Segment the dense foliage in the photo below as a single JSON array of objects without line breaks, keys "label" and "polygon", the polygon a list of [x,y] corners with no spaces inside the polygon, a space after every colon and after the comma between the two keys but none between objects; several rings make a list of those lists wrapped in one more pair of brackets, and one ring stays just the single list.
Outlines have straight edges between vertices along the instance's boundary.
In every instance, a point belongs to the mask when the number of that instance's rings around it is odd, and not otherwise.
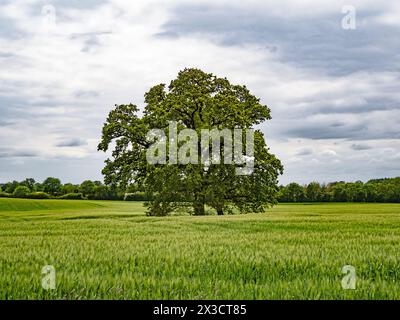
[{"label": "dense foliage", "polygon": [[280,186],[279,197],[278,196],[279,202],[383,202],[400,203],[400,177],[395,178],[375,179],[364,183],[360,181],[354,182],[343,182],[343,181],[326,184],[320,184],[316,182],[313,182],[306,185],[300,185],[296,183],[291,183],[286,186]]},{"label": "dense foliage", "polygon": [[20,181],[15,181],[3,183],[0,183],[0,197],[26,198],[31,199],[47,199],[51,198],[70,199],[112,200],[124,200],[125,191],[134,190],[131,192],[138,191],[131,187],[126,190],[117,189],[106,185],[99,181],[86,180],[80,184],[74,184],[68,183],[62,184],[59,178],[47,177],[42,183],[38,182],[31,178]]},{"label": "dense foliage", "polygon": [[[102,138],[98,148],[103,151],[112,150],[112,155],[106,162],[103,172],[106,183],[124,188],[135,182],[148,194],[153,196],[148,205],[148,215],[166,215],[175,210],[186,206],[195,215],[205,215],[205,205],[211,207],[220,215],[237,210],[242,213],[259,212],[276,202],[278,178],[283,169],[280,161],[269,150],[265,143],[263,133],[256,129],[254,133],[254,172],[250,175],[236,175],[236,165],[227,163],[202,162],[199,153],[190,151],[190,155],[194,160],[191,164],[161,163],[150,165],[146,158],[146,153],[151,144],[145,136],[150,130],[155,129],[165,132],[169,130],[169,121],[176,121],[178,133],[190,129],[198,138],[203,130],[228,130],[228,135],[232,134],[233,129],[252,129],[256,125],[270,119],[270,109],[265,105],[244,86],[231,84],[226,78],[220,78],[197,69],[184,69],[168,86],[161,84],[152,87],[145,95],[145,108],[142,116],[137,105],[118,105],[110,112],[102,131]],[[166,150],[173,149],[171,140],[166,139]],[[220,157],[224,158],[225,149],[220,149]],[[177,144],[183,145],[183,141],[177,139]],[[174,158],[168,154],[168,162]]]}]

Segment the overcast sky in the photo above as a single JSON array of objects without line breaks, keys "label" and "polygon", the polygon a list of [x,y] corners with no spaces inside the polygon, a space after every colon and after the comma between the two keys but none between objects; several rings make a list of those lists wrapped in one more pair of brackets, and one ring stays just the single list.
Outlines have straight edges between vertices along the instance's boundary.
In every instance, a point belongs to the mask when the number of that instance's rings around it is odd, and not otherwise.
[{"label": "overcast sky", "polygon": [[[286,170],[280,182],[296,181],[304,183],[316,180],[322,182],[341,180],[367,180],[371,178],[400,176],[400,4],[398,0],[384,1],[353,0],[343,1],[290,0],[270,1],[140,1],[111,0],[70,1],[0,0],[0,182],[31,177],[40,181],[48,176],[56,176],[67,182],[78,183],[85,179],[102,179],[101,172],[106,155],[96,151],[105,117],[115,104],[133,103],[143,107],[143,95],[152,85],[170,82],[184,67],[197,67],[238,84],[244,84],[272,110],[272,119],[261,126],[271,150],[283,161]],[[356,11],[356,29],[343,29],[343,5],[352,5]]]}]

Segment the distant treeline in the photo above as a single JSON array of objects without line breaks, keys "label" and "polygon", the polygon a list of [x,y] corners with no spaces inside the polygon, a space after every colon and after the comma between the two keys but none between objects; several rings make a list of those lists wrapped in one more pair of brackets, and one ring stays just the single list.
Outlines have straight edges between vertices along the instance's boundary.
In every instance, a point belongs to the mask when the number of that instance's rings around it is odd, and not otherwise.
[{"label": "distant treeline", "polygon": [[281,202],[377,202],[400,203],[400,177],[394,178],[375,179],[364,183],[360,181],[354,182],[343,182],[343,181],[326,184],[321,184],[314,182],[305,185],[301,185],[296,183],[291,183],[285,186],[279,186],[278,201]]},{"label": "distant treeline", "polygon": [[50,177],[41,182],[36,182],[32,177],[19,182],[15,181],[4,183],[0,183],[0,197],[26,198],[39,199],[59,198],[60,199],[82,199],[105,200],[123,200],[126,192],[118,189],[118,188],[108,186],[99,181],[93,181],[87,180],[80,184],[74,184],[70,183],[62,184],[59,178]]},{"label": "distant treeline", "polygon": [[[322,184],[315,182],[303,185],[296,183],[291,183],[285,186],[279,186],[278,199],[279,202],[377,202],[400,203],[400,177],[394,178],[375,179],[364,183],[360,181],[354,182],[335,182],[326,184]],[[15,181],[4,183],[0,183],[0,197],[26,198],[37,199],[78,199],[144,201],[151,200],[151,196],[139,190],[135,185],[131,185],[128,189],[122,190],[117,187],[105,185],[99,181],[86,180],[80,184],[72,184],[70,183],[62,184],[58,178],[49,177],[41,183],[29,178],[19,182]]]}]

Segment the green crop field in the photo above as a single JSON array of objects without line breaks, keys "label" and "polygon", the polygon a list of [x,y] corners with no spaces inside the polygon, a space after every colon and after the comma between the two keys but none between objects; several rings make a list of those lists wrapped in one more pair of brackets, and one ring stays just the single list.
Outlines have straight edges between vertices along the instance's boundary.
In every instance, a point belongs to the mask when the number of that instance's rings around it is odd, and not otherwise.
[{"label": "green crop field", "polygon": [[[263,214],[194,217],[190,216],[146,217],[141,202],[0,199],[0,299],[400,299],[400,204],[281,204]],[[356,290],[344,290],[340,282],[344,276],[341,271],[344,265],[353,265],[356,271]],[[53,265],[56,271],[56,290],[42,289],[42,268],[46,265]]]}]

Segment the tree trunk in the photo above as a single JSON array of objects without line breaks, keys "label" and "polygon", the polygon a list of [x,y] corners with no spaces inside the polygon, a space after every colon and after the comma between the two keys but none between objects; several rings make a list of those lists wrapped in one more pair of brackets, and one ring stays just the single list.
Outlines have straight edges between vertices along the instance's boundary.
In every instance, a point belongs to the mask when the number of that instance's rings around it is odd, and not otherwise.
[{"label": "tree trunk", "polygon": [[194,215],[205,215],[205,208],[204,199],[197,199],[193,204],[194,211]]},{"label": "tree trunk", "polygon": [[223,215],[224,213],[223,214],[223,209],[221,208],[217,208],[217,214],[219,215]]}]

